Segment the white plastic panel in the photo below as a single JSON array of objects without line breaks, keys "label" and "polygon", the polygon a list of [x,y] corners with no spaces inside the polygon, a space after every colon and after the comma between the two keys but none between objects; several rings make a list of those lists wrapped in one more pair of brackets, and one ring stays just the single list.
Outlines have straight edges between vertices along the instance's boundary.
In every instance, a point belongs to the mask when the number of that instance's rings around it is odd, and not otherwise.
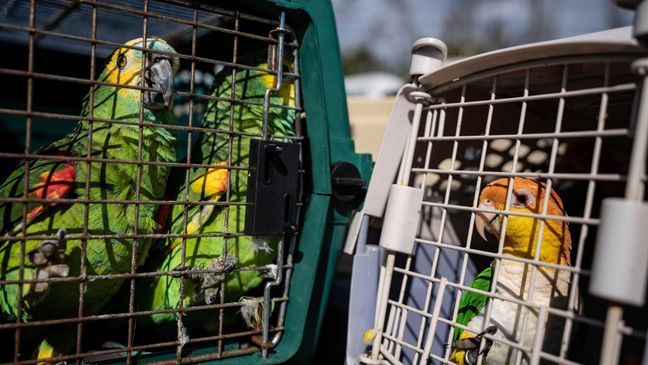
[{"label": "white plastic panel", "polygon": [[422,76],[419,81],[427,87],[432,88],[445,84],[469,75],[495,68],[509,65],[513,65],[528,61],[570,56],[587,56],[597,54],[618,54],[638,55],[645,54],[645,50],[640,47],[631,35],[632,30],[630,26],[621,28],[551,41],[523,45],[490,52],[467,58],[447,65],[431,73]]},{"label": "white plastic panel", "polygon": [[423,190],[421,189],[398,185],[392,185],[390,191],[380,242],[380,246],[387,250],[400,252],[410,255],[412,254],[414,243],[420,221],[421,205],[423,198]]},{"label": "white plastic panel", "polygon": [[370,181],[364,205],[363,212],[376,217],[382,217],[384,212],[390,187],[394,181],[397,173],[400,161],[404,151],[411,128],[411,118],[410,114],[414,108],[414,104],[409,101],[405,90],[412,89],[412,85],[405,85],[399,92],[395,100],[394,106],[392,110],[376,160]]},{"label": "white plastic panel", "polygon": [[640,306],[644,304],[648,271],[648,203],[642,202],[634,202],[623,199],[606,199],[603,203],[601,218],[601,224],[599,228],[589,290],[594,295],[618,302]]}]

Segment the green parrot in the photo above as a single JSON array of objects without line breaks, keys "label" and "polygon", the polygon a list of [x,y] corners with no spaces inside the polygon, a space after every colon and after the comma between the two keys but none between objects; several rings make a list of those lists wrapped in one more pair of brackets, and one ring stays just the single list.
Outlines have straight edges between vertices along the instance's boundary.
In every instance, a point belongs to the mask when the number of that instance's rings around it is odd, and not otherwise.
[{"label": "green parrot", "polygon": [[[25,266],[21,277],[28,280],[77,277],[81,275],[104,275],[130,272],[134,239],[118,237],[134,234],[137,225],[139,234],[153,234],[159,226],[155,219],[157,205],[140,204],[136,223],[135,204],[126,204],[91,202],[87,206],[87,233],[91,235],[112,235],[112,237],[88,239],[83,258],[82,241],[77,237],[84,234],[85,203],[79,202],[30,202],[24,211],[22,202],[4,201],[0,203],[0,234],[4,235],[0,244],[0,278],[4,281],[19,281],[21,260]],[[57,160],[37,159],[29,161],[28,199],[151,200],[162,200],[170,168],[166,166],[141,165],[141,178],[139,182],[139,198],[136,193],[138,165],[100,161],[68,161],[64,157],[87,157],[89,144],[93,159],[138,161],[138,142],[141,134],[141,160],[149,162],[174,162],[176,158],[175,138],[167,129],[133,125],[98,121],[91,123],[82,119],[71,133],[38,151],[39,155],[59,156]],[[174,122],[172,107],[173,75],[180,65],[175,50],[161,38],[147,38],[146,47],[163,53],[146,52],[147,68],[142,70],[143,51],[125,47],[117,49],[109,56],[96,81],[121,85],[140,86],[143,78],[146,86],[154,90],[143,91],[105,84],[96,85],[93,94],[93,117],[134,122],[140,121],[140,106],[143,102],[143,122],[169,124]],[[79,281],[68,281],[23,283],[22,288],[17,284],[0,285],[0,321],[16,321],[18,315],[25,321],[76,317],[79,309]],[[83,309],[84,316],[96,314],[123,283],[123,279],[86,280]],[[38,351],[38,359],[45,359],[67,353],[77,339],[74,333],[62,333],[60,328],[46,333]],[[25,189],[25,168],[21,164],[0,186],[0,198],[23,198]],[[138,238],[137,261],[140,265],[147,255],[151,241]],[[84,99],[82,116],[90,116],[90,93]],[[140,38],[126,42],[127,47],[144,47]],[[21,239],[25,239],[23,259],[21,253]],[[85,273],[81,273],[81,259],[85,260]],[[33,238],[38,237],[49,236],[54,238],[44,240]],[[89,174],[89,186],[86,190],[86,179]]]},{"label": "green parrot", "polygon": [[[174,205],[171,211],[169,233],[177,234],[207,234],[211,236],[186,238],[184,249],[185,260],[183,265],[183,238],[170,238],[164,243],[160,263],[154,270],[175,274],[157,277],[150,285],[148,295],[143,295],[139,309],[156,310],[177,308],[182,301],[183,307],[215,303],[221,282],[225,281],[225,297],[228,302],[239,300],[247,291],[260,285],[264,279],[265,270],[241,270],[237,268],[248,267],[260,268],[274,263],[279,236],[255,237],[241,235],[244,228],[248,170],[228,168],[248,166],[250,140],[261,138],[264,94],[275,86],[276,78],[274,74],[259,70],[236,69],[233,83],[233,68],[224,68],[216,77],[211,95],[219,98],[209,103],[201,127],[235,132],[202,133],[192,152],[193,162],[210,166],[209,168],[193,168],[189,170],[189,185],[179,188],[176,201],[213,202],[226,201],[228,206],[214,204],[188,205],[186,224],[184,217],[184,205]],[[296,115],[295,106],[295,91],[292,79],[285,77],[278,91],[271,93],[268,117],[268,136],[294,136]],[[203,329],[212,330],[219,324],[213,312],[199,311],[186,314],[188,322],[199,323]],[[268,70],[267,55],[254,52],[241,58],[241,63]],[[151,315],[152,322],[159,323],[177,320],[176,312]],[[184,281],[184,291],[181,297],[179,274],[182,270],[186,273]],[[216,270],[210,273],[194,273],[202,269]],[[231,237],[223,238],[223,232],[234,233]],[[243,102],[230,103],[232,98]],[[285,70],[291,65],[284,65]]]}]

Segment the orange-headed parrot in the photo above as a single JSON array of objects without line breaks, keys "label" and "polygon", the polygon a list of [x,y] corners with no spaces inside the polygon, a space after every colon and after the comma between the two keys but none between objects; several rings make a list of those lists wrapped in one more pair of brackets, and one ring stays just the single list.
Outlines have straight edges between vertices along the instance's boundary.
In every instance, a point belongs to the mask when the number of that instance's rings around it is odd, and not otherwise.
[{"label": "orange-headed parrot", "polygon": [[[504,235],[502,252],[504,256],[501,260],[494,294],[532,303],[539,306],[567,308],[571,276],[569,271],[538,266],[534,286],[530,289],[533,264],[506,259],[512,257],[533,260],[538,242],[541,218],[509,214],[506,225],[506,231],[502,232],[504,215],[492,212],[478,212],[475,223],[477,232],[484,240],[486,231],[499,239]],[[479,354],[483,356],[482,364],[504,364],[515,363],[518,353],[511,347],[496,340],[484,339],[484,344],[480,351],[480,339],[486,334],[508,340],[531,348],[538,325],[538,308],[529,308],[510,301],[493,299],[490,321],[484,324],[487,296],[466,290],[461,299],[456,322],[468,327],[468,331],[455,328],[451,360],[458,364],[476,364]],[[548,197],[546,215],[565,217],[566,213],[561,199],[553,189],[549,193],[545,182],[537,179],[514,177],[509,212],[541,214],[544,201]],[[572,243],[567,221],[555,219],[546,219],[540,241],[539,262],[569,266]],[[481,192],[478,208],[504,211],[510,178],[500,178],[488,184]],[[562,339],[562,328],[564,321],[550,315],[545,323],[545,332],[542,351],[556,354],[559,349]],[[488,267],[477,275],[470,287],[486,292],[493,288],[493,267]],[[528,354],[523,354],[522,363],[529,363]]]}]

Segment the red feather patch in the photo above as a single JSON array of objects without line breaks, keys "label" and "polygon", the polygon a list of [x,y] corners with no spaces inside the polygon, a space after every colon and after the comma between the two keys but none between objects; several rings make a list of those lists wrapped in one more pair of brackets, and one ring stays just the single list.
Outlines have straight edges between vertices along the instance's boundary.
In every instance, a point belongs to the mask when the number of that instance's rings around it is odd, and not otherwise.
[{"label": "red feather patch", "polygon": [[[33,186],[29,195],[32,197],[42,199],[63,199],[69,194],[73,187],[74,180],[76,171],[74,166],[70,163],[66,163],[61,169],[53,172],[44,172],[38,177],[41,181]],[[54,206],[58,204],[58,202],[44,202],[27,213],[27,219],[31,220],[40,215],[47,206]]]}]

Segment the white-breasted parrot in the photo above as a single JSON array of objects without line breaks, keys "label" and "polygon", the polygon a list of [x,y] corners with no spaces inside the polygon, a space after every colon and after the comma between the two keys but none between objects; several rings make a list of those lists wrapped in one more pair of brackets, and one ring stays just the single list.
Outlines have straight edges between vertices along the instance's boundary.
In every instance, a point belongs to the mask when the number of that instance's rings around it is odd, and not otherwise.
[{"label": "white-breasted parrot", "polygon": [[[0,278],[6,281],[19,281],[21,260],[24,265],[23,278],[29,280],[130,273],[134,239],[119,236],[134,234],[136,224],[139,234],[152,234],[158,227],[154,217],[159,206],[144,202],[162,199],[170,170],[168,166],[142,164],[140,180],[137,165],[118,161],[174,162],[176,158],[175,137],[166,128],[145,126],[141,129],[136,125],[96,120],[90,122],[83,117],[90,116],[90,93],[83,102],[82,118],[71,133],[38,151],[39,155],[60,156],[60,160],[30,159],[27,193],[30,199],[69,199],[73,201],[29,202],[24,216],[21,201],[4,201],[0,203],[0,260]],[[146,43],[149,52],[123,47],[116,50],[108,57],[96,80],[101,83],[94,86],[92,116],[96,118],[135,122],[170,124],[174,122],[172,107],[173,75],[180,65],[175,51],[164,39],[149,37]],[[4,321],[16,321],[20,304],[21,321],[27,321],[77,317],[79,308],[79,281],[33,282],[23,284],[21,296],[18,283],[0,285],[0,318]],[[123,279],[98,279],[85,281],[83,315],[96,315],[122,284]],[[45,334],[38,351],[38,359],[45,359],[68,352],[76,340],[76,335],[57,328]],[[22,163],[0,186],[0,196],[4,198],[23,198],[25,189],[25,169]],[[81,274],[82,240],[77,237],[84,235],[85,203],[75,201],[94,200],[87,203],[87,234],[91,235],[85,246],[85,272]],[[137,262],[141,264],[147,255],[151,240],[137,239]],[[134,203],[107,203],[102,201],[132,201],[141,200],[137,219]],[[92,158],[102,161],[65,160],[65,157],[88,157],[88,147]],[[126,46],[143,47],[145,42],[141,38],[128,41]],[[143,91],[118,85],[141,86],[142,78],[146,87],[154,89]],[[142,57],[147,57],[146,69],[142,69]],[[21,252],[21,239],[25,239],[23,259]],[[50,235],[48,240],[29,238]],[[139,179],[139,192],[137,197],[135,187]],[[139,116],[143,102],[143,120]],[[139,157],[138,144],[142,144]],[[90,186],[86,188],[87,175]]]},{"label": "white-breasted parrot", "polygon": [[[452,346],[453,350],[450,360],[458,364],[476,364],[479,354],[483,355],[482,364],[511,364],[516,362],[517,350],[501,342],[484,338],[484,344],[480,352],[480,339],[485,334],[515,342],[527,347],[532,346],[538,325],[538,309],[528,308],[513,302],[500,299],[492,299],[492,309],[489,323],[484,324],[487,297],[478,293],[465,291],[461,299],[456,322],[468,327],[470,331],[455,328]],[[530,289],[533,264],[510,260],[506,256],[528,259],[533,259],[536,251],[541,219],[527,216],[509,215],[507,221],[503,249],[504,256],[500,262],[495,294],[523,301],[530,300],[534,305],[567,309],[571,278],[571,272],[538,265],[534,287]],[[567,221],[546,218],[541,241],[539,256],[540,262],[569,266],[572,243]],[[542,214],[542,206],[547,193],[545,182],[537,179],[514,177],[509,212]],[[504,211],[509,178],[501,178],[488,184],[480,193],[479,208]],[[557,354],[561,346],[564,320],[551,314],[544,324],[545,328],[542,351]],[[485,239],[485,231],[499,238],[504,214],[478,212],[475,224],[478,233]],[[491,291],[493,279],[493,267],[488,267],[476,276],[470,287],[486,292]],[[548,201],[547,215],[565,217],[566,213],[561,199],[552,188]],[[525,354],[521,363],[529,363],[529,358]],[[524,325],[526,329],[522,338]]]}]

